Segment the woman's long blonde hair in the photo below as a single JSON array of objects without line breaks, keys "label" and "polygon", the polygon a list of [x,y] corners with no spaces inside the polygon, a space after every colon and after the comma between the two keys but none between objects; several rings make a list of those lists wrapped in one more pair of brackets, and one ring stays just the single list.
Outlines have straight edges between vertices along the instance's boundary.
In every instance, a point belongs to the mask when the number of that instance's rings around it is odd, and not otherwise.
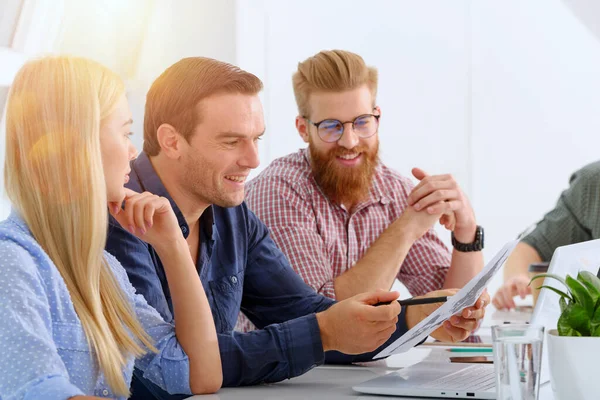
[{"label": "woman's long blonde hair", "polygon": [[107,198],[100,146],[100,125],[111,113],[125,91],[123,82],[115,73],[95,62],[81,58],[62,56],[51,56],[29,62],[18,73],[11,88],[7,106],[5,180],[6,191],[13,205],[21,214],[35,238],[57,267],[67,286],[76,312],[81,322],[89,344],[110,387],[117,395],[128,396],[129,389],[124,380],[123,371],[129,357],[143,355],[145,347],[154,349],[103,256],[107,231]]}]

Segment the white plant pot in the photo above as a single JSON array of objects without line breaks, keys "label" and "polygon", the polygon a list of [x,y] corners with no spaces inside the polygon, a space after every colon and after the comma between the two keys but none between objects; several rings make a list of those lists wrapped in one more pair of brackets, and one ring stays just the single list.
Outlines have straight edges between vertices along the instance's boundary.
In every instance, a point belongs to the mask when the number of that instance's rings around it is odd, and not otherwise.
[{"label": "white plant pot", "polygon": [[600,400],[600,380],[598,376],[597,364],[600,357],[600,337],[564,337],[558,336],[558,330],[554,329],[547,332],[548,352],[551,382],[555,400]]}]

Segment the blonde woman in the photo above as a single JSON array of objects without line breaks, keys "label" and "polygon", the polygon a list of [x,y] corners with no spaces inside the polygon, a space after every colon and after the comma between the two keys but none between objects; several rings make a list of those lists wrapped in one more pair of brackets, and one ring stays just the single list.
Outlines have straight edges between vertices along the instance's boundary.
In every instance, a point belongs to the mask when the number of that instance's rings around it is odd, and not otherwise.
[{"label": "blonde woman", "polygon": [[[131,118],[122,81],[111,71],[92,61],[70,57],[48,57],[27,63],[15,78],[7,106],[5,187],[14,209],[8,219],[0,223],[0,399],[56,399],[127,398],[134,362],[145,377],[171,393],[193,394],[215,392],[223,381],[216,333],[208,302],[175,216],[167,200],[148,193],[139,194],[123,188],[135,150],[129,139]],[[108,211],[125,227],[162,253],[175,308],[176,326],[165,323],[140,295],[136,294],[119,262],[104,251]]]}]

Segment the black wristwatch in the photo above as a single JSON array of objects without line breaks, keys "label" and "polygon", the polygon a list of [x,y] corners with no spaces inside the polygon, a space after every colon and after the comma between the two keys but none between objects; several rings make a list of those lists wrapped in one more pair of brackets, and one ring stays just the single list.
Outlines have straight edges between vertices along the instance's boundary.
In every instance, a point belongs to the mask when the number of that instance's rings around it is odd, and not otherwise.
[{"label": "black wristwatch", "polygon": [[452,244],[454,248],[458,251],[463,252],[472,252],[481,251],[484,247],[484,231],[481,226],[477,226],[476,229],[475,240],[471,243],[465,244],[457,241],[452,231],[451,238]]}]

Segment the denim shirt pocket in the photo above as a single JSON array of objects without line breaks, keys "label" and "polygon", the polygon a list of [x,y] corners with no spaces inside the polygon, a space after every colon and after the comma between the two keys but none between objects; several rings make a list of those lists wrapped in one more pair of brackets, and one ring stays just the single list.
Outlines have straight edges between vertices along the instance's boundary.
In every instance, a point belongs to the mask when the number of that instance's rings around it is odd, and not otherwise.
[{"label": "denim shirt pocket", "polygon": [[53,340],[59,354],[65,365],[79,365],[86,363],[82,361],[91,358],[91,352],[83,328],[81,324],[65,322],[52,322],[52,330]]},{"label": "denim shirt pocket", "polygon": [[217,310],[218,316],[214,316],[216,321],[219,321],[220,325],[216,327],[218,332],[223,333],[232,331],[236,324],[240,308],[243,291],[244,275],[244,269],[234,274],[224,276],[209,282],[209,283],[215,306]]}]

